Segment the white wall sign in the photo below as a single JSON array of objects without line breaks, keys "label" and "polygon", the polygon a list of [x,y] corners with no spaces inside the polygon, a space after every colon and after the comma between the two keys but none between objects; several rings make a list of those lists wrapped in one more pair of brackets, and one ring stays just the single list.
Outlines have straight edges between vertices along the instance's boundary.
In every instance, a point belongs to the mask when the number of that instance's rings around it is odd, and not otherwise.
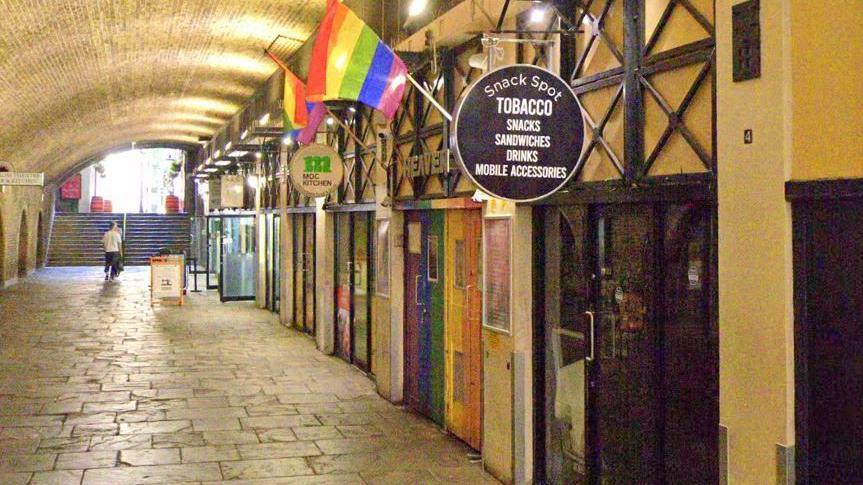
[{"label": "white wall sign", "polygon": [[222,175],[221,180],[220,207],[225,208],[242,208],[244,205],[244,177],[241,175]]},{"label": "white wall sign", "polygon": [[44,186],[44,173],[7,172],[0,172],[0,185],[21,186]]},{"label": "white wall sign", "polygon": [[293,187],[305,195],[311,197],[323,197],[334,191],[341,183],[344,173],[344,169],[342,160],[338,153],[329,146],[317,144],[312,144],[299,149],[290,161],[289,174]]}]

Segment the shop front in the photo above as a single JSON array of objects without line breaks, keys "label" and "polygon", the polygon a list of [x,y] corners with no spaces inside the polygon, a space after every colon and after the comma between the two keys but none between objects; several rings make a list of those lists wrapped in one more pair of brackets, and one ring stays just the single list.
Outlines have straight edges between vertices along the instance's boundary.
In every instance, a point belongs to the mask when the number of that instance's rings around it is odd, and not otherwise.
[{"label": "shop front", "polygon": [[545,325],[536,332],[542,335],[544,370],[538,381],[543,384],[545,450],[545,474],[550,483],[591,483],[595,481],[618,483],[714,483],[718,466],[718,331],[711,315],[714,271],[711,261],[715,210],[708,201],[655,203],[587,204],[538,209],[537,219],[542,219]]}]

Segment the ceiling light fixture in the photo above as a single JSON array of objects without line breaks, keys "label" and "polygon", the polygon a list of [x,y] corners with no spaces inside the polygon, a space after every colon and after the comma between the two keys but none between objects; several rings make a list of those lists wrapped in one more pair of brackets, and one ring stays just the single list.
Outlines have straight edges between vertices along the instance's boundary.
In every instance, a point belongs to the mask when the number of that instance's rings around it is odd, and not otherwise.
[{"label": "ceiling light fixture", "polygon": [[240,138],[242,139],[240,140],[245,140],[247,137],[249,133],[249,130],[247,129],[243,131]]},{"label": "ceiling light fixture", "polygon": [[266,125],[270,119],[270,114],[268,113],[266,113],[260,117],[259,122],[260,125]]},{"label": "ceiling light fixture", "polygon": [[220,160],[215,163],[216,166],[227,166],[233,163],[231,160]]},{"label": "ceiling light fixture", "polygon": [[408,17],[415,17],[423,13],[426,9],[428,4],[428,0],[412,0],[408,8]]},{"label": "ceiling light fixture", "polygon": [[547,12],[547,8],[541,3],[535,3],[530,12],[530,16],[529,18],[530,22],[536,24],[544,22]]},{"label": "ceiling light fixture", "polygon": [[214,172],[218,172],[220,170],[217,168],[212,167],[210,168],[205,169],[205,172],[214,173]]}]

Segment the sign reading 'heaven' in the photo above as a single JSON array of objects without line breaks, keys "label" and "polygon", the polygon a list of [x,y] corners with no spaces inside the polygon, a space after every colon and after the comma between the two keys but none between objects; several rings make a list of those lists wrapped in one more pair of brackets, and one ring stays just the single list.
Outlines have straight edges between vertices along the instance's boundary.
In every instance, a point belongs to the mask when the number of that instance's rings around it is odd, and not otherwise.
[{"label": "sign reading 'heaven'", "polygon": [[565,81],[545,69],[528,65],[513,65],[490,72],[478,80],[468,91],[459,103],[454,118],[453,144],[456,158],[464,171],[479,188],[495,197],[520,202],[532,201],[548,196],[562,187],[574,174],[578,158],[581,153],[584,133],[581,111],[576,97]]}]

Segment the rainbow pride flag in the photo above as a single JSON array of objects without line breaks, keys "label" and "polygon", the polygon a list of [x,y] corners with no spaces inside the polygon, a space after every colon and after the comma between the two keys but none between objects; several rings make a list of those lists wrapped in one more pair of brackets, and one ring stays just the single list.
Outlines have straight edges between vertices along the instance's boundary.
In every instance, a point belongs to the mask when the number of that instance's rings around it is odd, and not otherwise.
[{"label": "rainbow pride flag", "polygon": [[381,111],[388,118],[392,119],[404,93],[407,74],[407,69],[403,61],[379,38],[375,32],[347,7],[337,0],[331,0],[314,44],[307,88],[307,100],[314,102],[339,99],[356,100]]},{"label": "rainbow pride flag", "polygon": [[283,120],[284,131],[290,131],[299,129],[305,127],[308,122],[308,111],[305,99],[306,95],[306,87],[300,79],[287,69],[284,69],[285,73],[284,105]]}]

